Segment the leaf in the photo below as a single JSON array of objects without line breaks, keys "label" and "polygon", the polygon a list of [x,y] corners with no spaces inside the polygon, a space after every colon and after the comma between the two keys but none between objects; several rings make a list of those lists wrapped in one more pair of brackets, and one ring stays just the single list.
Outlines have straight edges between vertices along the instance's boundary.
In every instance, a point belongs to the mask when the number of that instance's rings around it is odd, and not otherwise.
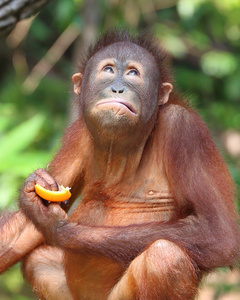
[{"label": "leaf", "polygon": [[206,74],[215,76],[216,77],[221,78],[231,74],[238,68],[238,62],[234,55],[228,52],[220,51],[210,51],[203,55],[201,59],[201,66],[203,70]]},{"label": "leaf", "polygon": [[172,36],[168,35],[170,36],[163,36],[162,39],[162,43],[165,49],[170,52],[173,56],[179,58],[179,57],[183,57],[185,56],[187,52],[187,48],[184,43],[181,39],[181,38],[176,37]]},{"label": "leaf", "polygon": [[18,181],[16,176],[12,174],[3,174],[1,175],[0,176],[0,193],[1,197],[0,202],[0,209],[5,209],[13,200],[16,196],[17,188]]},{"label": "leaf", "polygon": [[11,122],[11,119],[8,117],[7,117],[0,115],[0,134],[1,136],[1,132],[6,129]]},{"label": "leaf", "polygon": [[44,168],[51,158],[51,154],[47,152],[41,151],[43,152],[35,152],[16,154],[5,160],[1,162],[0,167],[0,173],[9,172],[14,173],[14,175],[24,177],[28,176],[31,172],[35,171],[38,168]]},{"label": "leaf", "polygon": [[33,142],[42,125],[44,121],[44,117],[39,114],[24,122],[9,132],[4,136],[0,139],[0,163],[2,163],[11,156],[19,152],[24,149]]}]

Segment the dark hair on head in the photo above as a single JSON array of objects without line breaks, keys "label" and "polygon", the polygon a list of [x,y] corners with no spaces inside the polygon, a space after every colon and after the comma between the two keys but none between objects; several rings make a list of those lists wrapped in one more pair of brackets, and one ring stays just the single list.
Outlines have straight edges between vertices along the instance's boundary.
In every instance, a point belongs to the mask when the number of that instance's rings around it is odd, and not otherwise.
[{"label": "dark hair on head", "polygon": [[99,38],[95,44],[90,46],[87,50],[85,54],[80,58],[80,62],[78,66],[78,71],[84,73],[88,60],[96,53],[100,50],[110,45],[120,42],[128,42],[136,44],[145,49],[154,57],[158,66],[160,73],[162,82],[172,82],[171,72],[169,72],[169,68],[170,67],[166,68],[165,61],[166,54],[164,50],[160,47],[158,42],[148,30],[138,35],[131,35],[127,29],[116,29],[114,30],[109,30]]}]

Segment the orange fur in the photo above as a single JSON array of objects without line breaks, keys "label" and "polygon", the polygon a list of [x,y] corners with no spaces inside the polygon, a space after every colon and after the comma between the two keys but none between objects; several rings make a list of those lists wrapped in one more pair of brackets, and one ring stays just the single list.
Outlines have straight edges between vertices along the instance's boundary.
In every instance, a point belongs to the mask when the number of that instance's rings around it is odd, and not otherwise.
[{"label": "orange fur", "polygon": [[[78,120],[67,129],[60,149],[46,171],[41,169],[37,170],[26,179],[20,198],[21,211],[12,216],[0,219],[0,234],[6,245],[0,253],[3,258],[9,258],[9,263],[0,263],[1,271],[26,255],[23,265],[24,275],[42,300],[95,300],[116,300],[120,299],[133,300],[153,299],[194,300],[202,276],[216,268],[232,266],[240,255],[240,241],[234,205],[234,185],[226,166],[214,143],[208,130],[196,112],[187,105],[177,93],[170,94],[172,88],[171,75],[165,65],[163,52],[147,37],[131,38],[126,32],[106,34],[88,53],[88,56],[83,60],[77,74],[73,78],[75,91],[79,97],[81,112]],[[111,56],[111,52],[126,63],[131,56],[148,71],[147,88],[142,79],[125,79],[125,87],[140,88],[142,103],[138,106],[127,97],[129,106],[136,112],[141,107],[145,113],[151,110],[153,114],[139,120],[136,116],[129,119],[121,114],[127,107],[116,110],[111,106],[103,122],[100,115],[92,119],[91,105],[86,107],[86,100],[91,101],[98,99],[97,86],[109,81],[109,76],[117,76],[114,72],[117,68]],[[49,190],[57,190],[57,184],[73,187],[69,206],[80,196],[81,200],[69,215],[57,204],[44,205],[34,191],[36,182]],[[99,55],[97,63],[105,58],[107,52],[111,59],[111,64],[107,61],[107,73],[101,73],[101,83],[89,80],[91,71],[96,73],[95,66],[88,65],[94,55]],[[112,114],[117,118],[109,126],[109,121]],[[44,239],[49,245],[43,245],[34,250]],[[43,234],[38,233],[28,217]],[[27,247],[22,241],[27,237],[29,241]],[[131,75],[135,74],[137,70],[131,66]],[[117,80],[118,91],[124,92]],[[152,96],[160,97],[154,100],[148,94],[153,91]],[[132,130],[130,135],[126,130],[125,125]],[[144,57],[136,57],[135,50]],[[139,100],[135,90],[133,98]],[[103,128],[102,124],[107,124],[107,131]],[[18,247],[20,254],[15,254]],[[117,128],[116,135],[113,128]]]}]

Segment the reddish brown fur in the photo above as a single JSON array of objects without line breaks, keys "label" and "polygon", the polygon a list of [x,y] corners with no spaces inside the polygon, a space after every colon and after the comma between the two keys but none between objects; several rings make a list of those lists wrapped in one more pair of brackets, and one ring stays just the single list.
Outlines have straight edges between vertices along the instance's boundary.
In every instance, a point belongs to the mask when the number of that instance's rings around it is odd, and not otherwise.
[{"label": "reddish brown fur", "polygon": [[41,233],[37,231],[34,225],[19,211],[15,213],[6,213],[1,216],[0,221],[0,261],[1,259],[0,268],[0,273],[4,272],[7,269],[20,260],[25,255],[31,250],[43,242],[44,239]]},{"label": "reddish brown fur", "polygon": [[[74,211],[69,220],[63,215],[60,224],[51,226],[45,231],[37,221],[41,212],[43,222],[55,217],[52,204],[48,209],[43,207],[35,215],[31,208],[21,204],[25,214],[30,217],[51,245],[56,245],[63,250],[54,257],[54,247],[43,246],[32,252],[25,260],[24,267],[25,275],[42,299],[107,299],[111,300],[124,299],[155,299],[192,300],[196,294],[202,275],[218,267],[225,267],[234,264],[239,255],[240,242],[234,205],[234,185],[224,162],[212,140],[208,130],[196,112],[191,109],[176,93],[171,95],[168,103],[159,107],[157,120],[144,148],[139,167],[132,183],[122,179],[118,184],[110,184],[95,176],[92,162],[94,147],[93,140],[80,113],[79,119],[65,131],[62,146],[48,168],[50,175],[60,184],[72,187],[73,195],[70,206],[79,194],[84,198]],[[170,73],[164,64],[164,56],[155,43],[144,36],[132,39],[126,32],[118,33],[114,32],[106,34],[94,47],[90,49],[86,58],[82,60],[79,69],[83,74],[88,60],[98,51],[109,45],[121,41],[135,43],[148,50],[155,58],[161,74],[161,82],[172,81]],[[153,202],[149,202],[143,197],[144,201],[134,202],[137,193],[148,178],[153,180],[153,188],[156,181],[166,188],[166,181],[170,190],[162,206]],[[42,235],[33,244],[22,250],[22,257],[41,242]],[[46,266],[53,277],[59,278],[51,287]],[[21,235],[13,224],[14,235]],[[13,222],[4,220],[2,227]],[[50,214],[45,220],[43,214]],[[50,185],[55,184],[48,178]],[[30,224],[24,222],[28,229]]]},{"label": "reddish brown fur", "polygon": [[[184,247],[197,263],[202,270],[207,271],[217,267],[231,265],[233,264],[238,254],[238,231],[235,220],[236,214],[234,207],[234,194],[233,183],[225,164],[211,138],[208,130],[195,112],[183,105],[171,105],[166,106],[159,111],[159,122],[152,137],[157,140],[160,155],[163,159],[168,180],[177,205],[178,223],[160,224],[147,224],[109,229],[104,234],[104,228],[95,228],[102,232],[103,243],[95,244],[96,250],[115,259],[130,261],[149,243],[153,242],[157,237],[171,240]],[[114,199],[118,193],[118,189],[127,188],[122,186],[104,189],[104,184],[94,182],[88,189],[92,191],[99,188],[103,199]],[[52,162],[51,175],[61,182],[57,175],[60,171],[60,165],[54,171],[57,159]],[[85,157],[89,152],[89,144],[82,141],[81,157]],[[75,248],[67,238],[66,247]],[[70,236],[71,231],[66,230],[66,235]],[[68,143],[68,148],[71,149],[70,142],[67,137]],[[115,249],[110,247],[114,241]],[[88,234],[93,239],[92,233]],[[67,172],[64,164],[64,172]],[[160,163],[162,158],[158,157]],[[124,234],[124,240],[123,238],[120,234]],[[95,251],[91,248],[90,252]],[[86,178],[88,176],[86,169]],[[59,154],[59,158],[63,157]]]}]

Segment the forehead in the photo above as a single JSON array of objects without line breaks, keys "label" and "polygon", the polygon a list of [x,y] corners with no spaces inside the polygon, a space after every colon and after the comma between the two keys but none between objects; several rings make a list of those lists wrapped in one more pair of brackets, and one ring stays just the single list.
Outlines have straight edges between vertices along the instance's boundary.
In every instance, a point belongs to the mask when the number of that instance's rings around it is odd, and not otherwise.
[{"label": "forehead", "polygon": [[136,44],[129,42],[118,42],[104,48],[99,51],[90,59],[96,63],[104,59],[113,59],[124,64],[128,62],[129,61],[136,61],[146,66],[158,68],[155,59],[147,50]]}]

